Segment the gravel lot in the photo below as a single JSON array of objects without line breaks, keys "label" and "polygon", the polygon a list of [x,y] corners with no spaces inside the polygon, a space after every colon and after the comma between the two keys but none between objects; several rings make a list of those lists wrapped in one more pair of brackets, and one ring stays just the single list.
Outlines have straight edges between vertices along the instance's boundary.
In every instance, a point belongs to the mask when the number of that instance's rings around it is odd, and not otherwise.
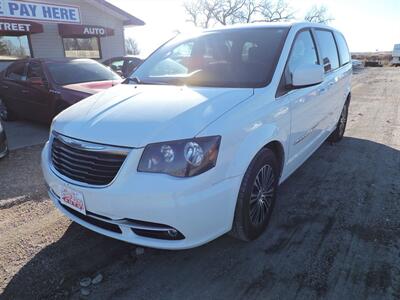
[{"label": "gravel lot", "polygon": [[72,223],[54,208],[46,194],[39,164],[41,146],[34,146],[13,151],[0,163],[0,292],[5,299],[60,298],[82,298],[79,283],[84,276],[93,277],[101,272],[104,278],[102,282],[87,289],[89,299],[202,299],[206,298],[297,299],[400,299],[400,70],[396,68],[370,68],[355,75],[348,127],[344,141],[334,145],[325,144],[293,175],[281,187],[276,208],[268,230],[262,237],[251,243],[244,243],[225,236],[196,249],[175,252],[145,249],[143,255],[133,246],[98,235]]}]

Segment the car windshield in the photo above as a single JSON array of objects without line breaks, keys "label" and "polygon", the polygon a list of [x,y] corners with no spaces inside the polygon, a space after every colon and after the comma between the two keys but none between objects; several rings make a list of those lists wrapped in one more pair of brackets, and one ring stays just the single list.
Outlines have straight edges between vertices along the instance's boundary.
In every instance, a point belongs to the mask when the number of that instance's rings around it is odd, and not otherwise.
[{"label": "car windshield", "polygon": [[48,62],[47,66],[52,78],[57,84],[64,85],[78,83],[99,81],[112,80],[118,80],[121,78],[108,68],[96,62],[86,61],[72,61],[68,62]]},{"label": "car windshield", "polygon": [[146,60],[140,66],[130,77],[131,80],[144,84],[156,84],[179,85],[225,87],[258,87],[267,85],[271,80],[289,28],[271,27],[269,28],[248,28],[208,31],[194,37],[179,36],[170,41],[156,51]]}]

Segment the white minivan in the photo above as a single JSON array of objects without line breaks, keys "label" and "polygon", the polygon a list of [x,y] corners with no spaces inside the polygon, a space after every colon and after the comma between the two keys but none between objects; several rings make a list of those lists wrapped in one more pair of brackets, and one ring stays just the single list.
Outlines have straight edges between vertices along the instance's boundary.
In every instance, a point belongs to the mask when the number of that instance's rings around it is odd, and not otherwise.
[{"label": "white minivan", "polygon": [[350,98],[352,66],[348,48],[342,34],[334,29],[320,24],[304,23],[279,24],[258,23],[212,30],[190,35],[179,35],[159,48],[122,84],[83,100],[58,115],[52,123],[50,137],[42,152],[42,168],[54,205],[72,220],[92,230],[113,238],[144,246],[167,249],[184,249],[201,245],[229,232],[236,237],[247,241],[255,239],[263,233],[269,222],[276,198],[278,186],[291,174],[327,139],[334,142],[342,139],[345,129]]}]

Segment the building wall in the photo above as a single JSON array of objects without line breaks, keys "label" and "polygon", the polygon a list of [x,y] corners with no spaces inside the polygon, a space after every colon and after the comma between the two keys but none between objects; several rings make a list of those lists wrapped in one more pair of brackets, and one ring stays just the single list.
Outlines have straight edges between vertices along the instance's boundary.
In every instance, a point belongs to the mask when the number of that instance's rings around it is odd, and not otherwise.
[{"label": "building wall", "polygon": [[[75,5],[80,7],[82,24],[87,25],[94,25],[106,27],[114,29],[114,35],[107,37],[100,37],[101,51],[102,56],[101,61],[112,57],[125,55],[124,36],[124,32],[123,21],[118,19],[111,15],[89,4],[85,1],[63,1],[54,1],[54,3]],[[64,52],[62,42],[62,38],[59,34],[58,29],[58,25],[55,23],[43,23],[44,33],[31,34],[31,40],[33,55],[35,57],[58,58],[64,58]]]}]

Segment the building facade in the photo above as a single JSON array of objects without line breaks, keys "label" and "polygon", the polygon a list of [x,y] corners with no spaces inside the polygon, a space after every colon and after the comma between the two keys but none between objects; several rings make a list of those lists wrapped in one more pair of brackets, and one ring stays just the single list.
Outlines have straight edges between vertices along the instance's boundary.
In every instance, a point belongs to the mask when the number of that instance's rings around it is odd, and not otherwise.
[{"label": "building facade", "polygon": [[104,0],[70,0],[40,1],[0,0],[0,70],[13,60],[24,57],[65,58],[91,58],[99,60],[104,60],[112,57],[125,55],[124,27],[129,26],[137,26],[144,25],[144,22]]}]

